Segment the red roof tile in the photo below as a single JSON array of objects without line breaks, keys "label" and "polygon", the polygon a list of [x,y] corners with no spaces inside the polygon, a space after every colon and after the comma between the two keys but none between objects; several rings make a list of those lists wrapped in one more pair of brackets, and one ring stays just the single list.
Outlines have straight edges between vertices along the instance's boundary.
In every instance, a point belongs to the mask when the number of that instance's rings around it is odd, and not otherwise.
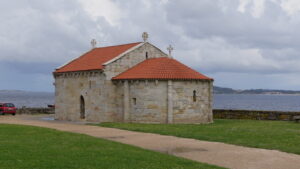
[{"label": "red roof tile", "polygon": [[121,45],[115,46],[104,47],[92,49],[92,50],[73,60],[67,64],[56,70],[55,73],[67,72],[78,71],[95,70],[104,69],[103,64],[116,57],[122,53],[137,45],[141,43],[142,42],[137,42],[139,43],[134,43]]},{"label": "red roof tile", "polygon": [[202,80],[214,80],[194,70],[174,59],[166,57],[159,57],[161,58],[156,58],[148,59],[144,61],[124,72],[120,74],[113,78],[113,80],[122,80],[129,79],[127,80],[133,79],[131,80],[138,79],[159,79],[168,80],[166,79],[189,80],[193,79]]}]

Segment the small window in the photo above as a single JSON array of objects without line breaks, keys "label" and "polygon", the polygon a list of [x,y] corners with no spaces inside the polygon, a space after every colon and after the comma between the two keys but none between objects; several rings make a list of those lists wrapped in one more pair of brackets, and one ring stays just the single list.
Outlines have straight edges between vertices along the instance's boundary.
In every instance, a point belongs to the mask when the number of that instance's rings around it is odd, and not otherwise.
[{"label": "small window", "polygon": [[196,102],[197,100],[196,91],[194,89],[193,94],[193,102]]},{"label": "small window", "polygon": [[148,59],[148,52],[146,52],[145,55],[146,59]]},{"label": "small window", "polygon": [[137,102],[136,98],[132,98],[133,104],[136,105],[136,100]]},{"label": "small window", "polygon": [[89,89],[91,89],[92,85],[90,80],[89,83]]}]

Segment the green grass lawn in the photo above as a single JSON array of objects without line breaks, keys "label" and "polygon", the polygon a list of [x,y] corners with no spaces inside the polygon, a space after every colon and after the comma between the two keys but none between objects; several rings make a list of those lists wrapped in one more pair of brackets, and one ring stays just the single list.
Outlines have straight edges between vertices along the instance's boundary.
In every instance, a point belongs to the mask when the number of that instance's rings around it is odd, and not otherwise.
[{"label": "green grass lawn", "polygon": [[95,169],[99,168],[106,169],[179,169],[183,168],[192,169],[196,168],[207,169],[218,169],[219,167],[203,164],[188,160],[156,152],[154,152],[131,146],[101,139],[85,135],[63,132],[50,129],[35,127],[16,125],[8,125],[0,124],[0,169],[67,169],[71,168],[86,169]]},{"label": "green grass lawn", "polygon": [[191,138],[202,140],[221,142],[232,144],[245,146],[250,147],[262,148],[267,149],[274,149],[282,151],[291,153],[300,154],[300,125],[299,123],[279,121],[267,121],[245,120],[224,120],[218,119],[212,124],[137,124],[115,123],[103,123],[99,124],[100,126],[117,128],[136,131],[145,132],[156,133],[164,135],[171,135],[180,137]]}]

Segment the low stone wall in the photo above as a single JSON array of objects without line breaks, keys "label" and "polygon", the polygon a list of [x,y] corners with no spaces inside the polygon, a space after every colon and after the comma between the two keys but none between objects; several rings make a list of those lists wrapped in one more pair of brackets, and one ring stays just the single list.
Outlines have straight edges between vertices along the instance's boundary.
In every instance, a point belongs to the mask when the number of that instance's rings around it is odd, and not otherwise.
[{"label": "low stone wall", "polygon": [[54,114],[54,108],[28,108],[24,107],[22,108],[18,108],[16,113],[19,114]]},{"label": "low stone wall", "polygon": [[300,116],[300,112],[294,112],[274,111],[267,111],[247,110],[238,110],[214,109],[213,112],[213,117],[216,119],[242,119],[261,120],[277,120],[288,121],[292,121],[294,116]]},{"label": "low stone wall", "polygon": [[[262,120],[277,120],[288,121],[292,121],[294,116],[300,116],[300,112],[294,112],[274,111],[268,111],[248,110],[242,110],[214,109],[213,111],[213,115],[214,119],[241,119]],[[18,108],[17,110],[17,114],[54,114],[54,108],[28,108],[24,107],[22,108]]]}]

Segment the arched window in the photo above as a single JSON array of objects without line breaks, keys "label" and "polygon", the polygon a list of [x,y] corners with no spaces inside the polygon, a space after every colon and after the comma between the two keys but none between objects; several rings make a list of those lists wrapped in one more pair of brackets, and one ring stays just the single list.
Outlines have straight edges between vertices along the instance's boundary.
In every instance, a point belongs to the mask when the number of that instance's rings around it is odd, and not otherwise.
[{"label": "arched window", "polygon": [[196,97],[196,91],[194,89],[193,94],[193,101],[196,102],[197,98],[196,99],[197,95]]},{"label": "arched window", "polygon": [[146,59],[148,59],[148,52],[146,52],[145,55]]},{"label": "arched window", "polygon": [[82,96],[80,96],[80,117],[81,119],[85,119],[85,104],[84,97]]}]

